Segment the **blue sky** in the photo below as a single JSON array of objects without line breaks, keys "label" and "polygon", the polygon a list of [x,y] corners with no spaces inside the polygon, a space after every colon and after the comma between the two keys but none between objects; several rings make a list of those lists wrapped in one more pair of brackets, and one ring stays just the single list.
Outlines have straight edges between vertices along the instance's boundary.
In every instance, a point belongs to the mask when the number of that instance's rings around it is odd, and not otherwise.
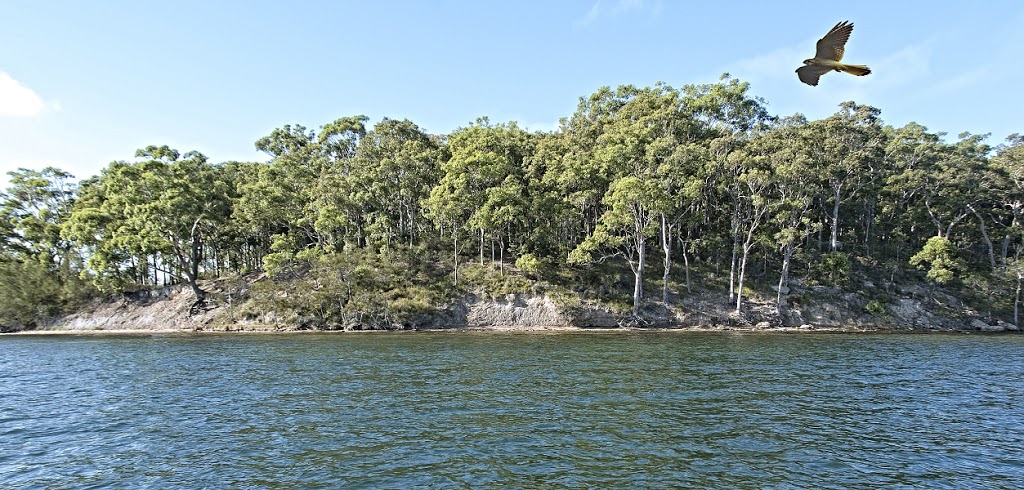
[{"label": "blue sky", "polygon": [[[132,159],[135,149],[154,143],[203,152],[213,161],[265,159],[253,142],[284,124],[302,124],[313,129],[344,115],[366,114],[374,123],[384,117],[408,118],[430,133],[447,133],[485,114],[494,122],[513,121],[534,130],[553,130],[559,118],[572,114],[579,99],[602,86],[711,83],[725,71],[752,84],[751,92],[766,99],[773,115],[802,113],[814,119],[831,115],[845,99],[876,106],[888,124],[919,122],[933,131],[991,133],[990,144],[1000,144],[1010,133],[1024,133],[1024,66],[1019,52],[1024,43],[1024,3],[1013,1],[939,2],[689,2],[665,0],[463,1],[128,1],[58,1],[0,2],[0,181],[6,186],[6,171],[55,165],[82,178],[97,174],[111,160]],[[827,73],[817,88],[801,84],[793,71],[814,52],[814,42],[842,19],[856,23],[844,61],[869,65],[875,72],[865,78]]]}]

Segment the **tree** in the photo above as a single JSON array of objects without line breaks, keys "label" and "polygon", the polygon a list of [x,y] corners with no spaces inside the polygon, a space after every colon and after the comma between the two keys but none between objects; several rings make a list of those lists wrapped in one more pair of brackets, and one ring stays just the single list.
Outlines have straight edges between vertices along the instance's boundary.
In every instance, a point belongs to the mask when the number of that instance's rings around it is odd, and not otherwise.
[{"label": "tree", "polygon": [[765,109],[763,99],[748,95],[749,84],[730,78],[728,74],[723,74],[719,83],[684,87],[688,107],[696,119],[700,121],[706,133],[703,143],[706,163],[700,174],[704,176],[704,198],[707,207],[718,207],[727,218],[732,243],[730,261],[729,301],[737,300],[737,305],[741,304],[741,299],[736,299],[737,281],[751,247],[742,245],[744,227],[750,225],[747,242],[753,239],[753,231],[760,225],[763,214],[760,209],[765,204],[759,197],[755,209],[748,205],[756,203],[752,199],[751,191],[761,192],[760,179],[748,179],[745,183],[743,177],[752,161],[743,151],[749,140],[756,131],[763,130],[764,124],[772,120]]},{"label": "tree", "polygon": [[522,195],[513,195],[509,190],[519,188],[523,192],[522,180],[531,146],[531,137],[514,123],[493,125],[484,117],[450,135],[448,148],[452,156],[441,165],[442,174],[440,180],[431,191],[430,196],[424,203],[431,218],[439,228],[451,230],[457,274],[458,250],[458,237],[462,232],[472,230],[478,232],[480,264],[484,265],[484,251],[488,232],[502,244],[502,252],[514,226],[525,219],[526,205]]},{"label": "tree", "polygon": [[821,190],[812,170],[805,148],[800,144],[807,138],[800,133],[807,130],[807,120],[801,116],[784,119],[769,131],[762,134],[755,140],[754,145],[766,161],[767,167],[772,169],[771,210],[771,221],[777,231],[774,236],[775,243],[782,257],[781,269],[777,289],[776,306],[781,312],[783,295],[788,285],[793,256],[801,242],[818,228],[818,224],[813,222],[811,215],[814,199]]},{"label": "tree", "polygon": [[926,278],[939,284],[945,284],[953,280],[958,272],[965,270],[965,264],[957,257],[956,248],[946,237],[940,236],[931,237],[922,249],[910,259],[910,264],[920,269],[927,269]]},{"label": "tree", "polygon": [[657,218],[667,199],[660,188],[652,179],[633,176],[625,176],[613,182],[602,201],[608,208],[602,215],[595,231],[569,255],[569,263],[585,263],[595,261],[594,253],[607,250],[609,254],[599,257],[597,261],[613,256],[623,257],[629,265],[634,275],[633,304],[632,314],[638,317],[643,295],[643,271],[646,264],[646,247],[648,239],[655,235],[657,228]]},{"label": "tree", "polygon": [[68,218],[77,188],[71,181],[74,177],[65,171],[52,167],[46,167],[42,172],[23,168],[8,173],[11,185],[6,192],[0,193],[0,212],[8,227],[3,246],[18,250],[51,267],[58,268],[70,265],[71,244],[61,238],[60,231],[63,222]]},{"label": "tree", "polygon": [[176,263],[168,272],[185,280],[195,294],[197,306],[204,301],[206,293],[197,283],[202,269],[204,246],[217,228],[228,220],[231,214],[227,183],[220,174],[220,168],[208,163],[206,157],[196,151],[182,155],[166,146],[150,146],[135,153],[142,160],[136,163],[114,162],[104,170],[99,178],[88,186],[89,198],[78,201],[71,214],[68,237],[96,248],[89,264],[101,275],[119,267],[117,263],[135,255],[161,254],[169,257]]},{"label": "tree", "polygon": [[80,254],[73,244],[60,236],[76,197],[76,185],[70,181],[74,176],[52,166],[39,171],[22,168],[8,173],[11,185],[0,195],[0,311],[0,331],[13,330],[35,326],[49,317],[73,307],[91,295],[92,291],[78,276],[81,266]]},{"label": "tree", "polygon": [[742,309],[743,287],[749,255],[755,241],[755,233],[764,222],[771,205],[769,194],[772,180],[772,168],[764,163],[768,159],[761,155],[753,155],[742,151],[733,153],[731,160],[736,161],[731,166],[738,168],[736,181],[735,206],[735,235],[742,236],[740,260],[738,266],[739,272],[736,290],[736,313],[740,313]]},{"label": "tree", "polygon": [[857,197],[870,188],[876,175],[872,168],[873,162],[878,162],[883,140],[878,108],[844,101],[840,106],[840,111],[826,119],[812,122],[807,143],[811,157],[822,179],[823,186],[828,193],[822,204],[830,206],[825,216],[830,227],[829,250],[834,252],[840,248],[840,211],[843,204]]}]

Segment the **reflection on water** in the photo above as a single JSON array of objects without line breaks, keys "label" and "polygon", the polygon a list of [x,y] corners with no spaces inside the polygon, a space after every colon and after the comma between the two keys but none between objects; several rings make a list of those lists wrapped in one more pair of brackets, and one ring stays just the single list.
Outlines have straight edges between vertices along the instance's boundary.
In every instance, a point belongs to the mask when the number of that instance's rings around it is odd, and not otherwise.
[{"label": "reflection on water", "polygon": [[874,488],[884,487],[1015,488],[1024,480],[1024,337],[681,334],[677,333],[583,334],[401,334],[0,337],[0,481],[8,488],[156,487],[263,488],[559,487]]}]

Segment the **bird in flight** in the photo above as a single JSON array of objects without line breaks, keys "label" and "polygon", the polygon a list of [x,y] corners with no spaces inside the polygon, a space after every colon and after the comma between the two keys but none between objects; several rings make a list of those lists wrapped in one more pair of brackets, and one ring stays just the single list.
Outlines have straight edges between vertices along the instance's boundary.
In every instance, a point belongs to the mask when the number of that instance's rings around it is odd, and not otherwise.
[{"label": "bird in flight", "polygon": [[814,57],[803,61],[804,65],[795,71],[802,82],[812,86],[817,86],[820,76],[833,70],[845,72],[858,76],[863,76],[871,73],[871,69],[864,65],[855,65],[839,63],[843,57],[846,44],[853,30],[853,24],[846,20],[837,24],[822,38],[816,42],[816,52]]}]

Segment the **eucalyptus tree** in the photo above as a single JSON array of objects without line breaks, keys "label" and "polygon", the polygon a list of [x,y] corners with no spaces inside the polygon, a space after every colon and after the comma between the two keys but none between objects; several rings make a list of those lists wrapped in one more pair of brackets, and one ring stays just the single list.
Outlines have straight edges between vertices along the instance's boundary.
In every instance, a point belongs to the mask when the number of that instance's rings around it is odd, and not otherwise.
[{"label": "eucalyptus tree", "polygon": [[970,214],[969,207],[980,199],[986,176],[987,154],[990,150],[989,146],[983,143],[986,136],[962,133],[957,143],[945,145],[936,162],[937,166],[931,170],[923,183],[923,202],[936,231],[936,236],[949,238],[954,227]]},{"label": "eucalyptus tree", "polygon": [[632,311],[634,316],[638,316],[643,296],[643,271],[646,264],[646,254],[647,242],[657,231],[658,217],[668,201],[668,197],[652,176],[641,176],[627,175],[612,182],[602,201],[607,208],[601,216],[597,226],[592,234],[572,251],[569,257],[569,263],[584,263],[598,261],[617,256],[624,258],[634,274],[633,303]]},{"label": "eucalyptus tree", "polygon": [[[750,183],[760,190],[759,180],[755,179],[744,182],[742,176],[747,170],[746,163],[751,161],[743,150],[756,130],[763,130],[764,125],[773,119],[768,113],[763,99],[749,95],[749,84],[730,77],[725,73],[718,83],[684,87],[685,98],[689,112],[698,122],[705,132],[703,139],[704,165],[696,171],[703,183],[694,180],[690,186],[703,189],[704,209],[717,208],[729,223],[729,235],[731,240],[729,300],[736,300],[737,282],[742,263],[745,259],[743,229],[753,225],[755,229],[763,216],[760,212],[750,213]],[[763,203],[758,197],[758,208]]]},{"label": "eucalyptus tree", "polygon": [[228,185],[228,197],[231,203],[232,217],[228,222],[223,224],[216,229],[215,242],[228,267],[235,272],[244,272],[261,269],[263,265],[263,257],[270,252],[271,233],[263,227],[253,226],[251,221],[247,222],[241,219],[240,202],[243,198],[245,189],[252,188],[257,185],[261,173],[267,165],[259,162],[232,162],[225,163],[222,167],[223,178]]},{"label": "eucalyptus tree", "polygon": [[1015,239],[1019,250],[1024,243],[1024,136],[1017,134],[1012,134],[1007,139],[1006,143],[998,147],[997,152],[991,160],[991,164],[994,170],[1005,176],[1006,188],[1002,195],[1001,206],[1010,213],[1009,222],[1003,224],[1007,231],[1004,236],[1001,252],[1003,268],[1006,269],[1011,244]]},{"label": "eucalyptus tree", "polygon": [[3,243],[4,247],[21,251],[28,256],[45,264],[54,270],[69,266],[72,258],[71,244],[61,238],[60,231],[64,221],[68,218],[76,193],[77,185],[72,182],[73,175],[54,167],[47,167],[40,171],[22,168],[8,173],[10,185],[5,192],[0,192],[0,212],[7,231]]},{"label": "eucalyptus tree", "polygon": [[244,226],[272,237],[271,253],[265,257],[268,268],[273,269],[289,264],[301,253],[316,253],[320,250],[332,247],[352,227],[357,228],[356,239],[360,242],[363,225],[361,213],[340,213],[330,205],[337,205],[337,201],[325,202],[325,197],[334,197],[332,191],[340,191],[333,176],[347,176],[349,163],[361,138],[365,135],[366,116],[357,115],[338,119],[324,125],[316,132],[299,125],[286,125],[273,131],[256,142],[256,148],[268,154],[272,160],[265,166],[260,168],[259,177],[241,187],[235,216]]},{"label": "eucalyptus tree", "polygon": [[826,198],[821,201],[825,212],[825,220],[830,227],[829,250],[834,252],[840,249],[840,230],[841,208],[843,204],[853,200],[870,191],[876,184],[877,174],[871,166],[879,161],[884,140],[878,108],[844,101],[840,106],[840,111],[827,118],[810,122],[811,136],[808,140],[810,156],[822,180]]},{"label": "eucalyptus tree", "polygon": [[458,238],[463,232],[472,230],[478,234],[480,262],[483,266],[485,245],[488,232],[504,245],[515,225],[524,221],[527,208],[521,194],[515,194],[509,190],[525,188],[523,181],[527,158],[531,150],[531,136],[514,123],[494,125],[484,117],[465,128],[461,128],[449,136],[448,147],[451,157],[441,165],[441,177],[424,203],[436,225],[451,232],[452,236],[457,278]]},{"label": "eucalyptus tree", "polygon": [[549,153],[542,180],[560,199],[565,207],[564,222],[573,247],[592,234],[603,211],[602,200],[616,172],[607,159],[598,158],[599,140],[616,120],[618,111],[638,93],[638,88],[628,85],[612,89],[606,86],[587,97],[580,97],[576,111],[569,117],[562,120],[559,129],[559,151]]},{"label": "eucalyptus tree", "polygon": [[446,158],[445,148],[409,120],[395,120],[385,118],[360,140],[350,167],[351,176],[365,192],[366,198],[372,201],[373,212],[369,217],[370,237],[374,242],[388,244],[396,240],[402,240],[411,245],[417,242],[426,224],[420,221],[423,215],[422,201],[429,196],[429,191],[439,178],[441,164]]},{"label": "eucalyptus tree", "polygon": [[525,231],[526,235],[521,252],[535,258],[539,256],[556,263],[561,263],[576,244],[577,235],[576,230],[583,218],[579,208],[563,195],[561,185],[564,174],[553,169],[569,167],[565,162],[568,157],[570,143],[566,132],[560,129],[549,133],[534,133],[534,150],[526,162],[525,177],[527,214],[530,218],[530,224]]},{"label": "eucalyptus tree", "polygon": [[803,143],[809,135],[804,134],[808,129],[806,117],[798,115],[782,120],[755,140],[754,145],[766,161],[767,167],[772,169],[771,222],[775,228],[774,241],[782,257],[781,271],[777,287],[776,306],[781,311],[783,296],[788,287],[793,256],[800,244],[811,234],[815,232],[820,224],[813,221],[812,214],[815,197],[821,192]]},{"label": "eucalyptus tree", "polygon": [[917,205],[925,188],[924,184],[943,150],[944,146],[940,135],[928,131],[925,127],[915,123],[910,123],[900,128],[885,127],[885,146],[883,158],[890,170],[884,180],[880,210],[882,219],[880,237],[888,252],[888,256],[894,256],[896,265],[906,260],[904,253],[905,248],[912,245],[915,230],[924,226],[928,219],[923,206]]},{"label": "eucalyptus tree", "polygon": [[34,326],[47,317],[72,306],[89,295],[90,289],[78,275],[81,269],[81,257],[76,247],[60,235],[76,197],[76,186],[67,172],[53,167],[47,167],[40,171],[23,168],[9,172],[9,187],[0,194],[0,331]]},{"label": "eucalyptus tree", "polygon": [[204,245],[231,216],[227,182],[223,178],[220,167],[209,164],[205,156],[195,151],[182,155],[166,146],[150,146],[136,152],[138,163],[113,162],[87,187],[88,195],[76,202],[72,210],[66,236],[95,247],[89,263],[100,275],[117,268],[117,262],[136,255],[163,254],[172,258],[177,266],[168,272],[182,277],[192,289],[198,305],[207,294],[197,283],[202,269]]},{"label": "eucalyptus tree", "polygon": [[[673,161],[677,156],[681,101],[679,92],[667,85],[660,84],[646,89],[621,88],[618,93],[630,93],[628,101],[617,109],[597,141],[594,157],[599,168],[604,168],[610,183],[601,201],[605,208],[593,232],[570,254],[570,261],[579,263],[593,260],[595,252],[603,257],[620,256],[626,259],[634,275],[633,313],[638,316],[643,294],[643,274],[646,263],[647,243],[663,223],[663,233],[669,233],[667,216],[673,208],[669,193],[673,187],[665,183],[672,177]],[[663,300],[667,299],[667,283],[671,248],[667,246],[663,289]]]},{"label": "eucalyptus tree", "polygon": [[261,237],[261,241],[269,242],[277,258],[287,262],[296,249],[317,241],[312,219],[306,215],[306,208],[311,199],[311,190],[323,167],[322,157],[316,144],[315,133],[300,125],[286,125],[272,131],[270,135],[261,138],[255,143],[256,148],[271,157],[270,162],[257,168],[252,178],[241,179],[237,187],[239,196],[234,207],[234,219],[245,233]]},{"label": "eucalyptus tree", "polygon": [[739,259],[736,266],[738,272],[735,293],[735,311],[739,314],[742,310],[743,288],[749,256],[755,242],[756,234],[767,219],[769,211],[773,204],[770,194],[774,176],[767,153],[758,153],[758,148],[748,145],[743,150],[730,153],[728,166],[736,169],[734,174],[736,179],[734,185],[735,226],[734,235],[740,237],[739,248]]}]

